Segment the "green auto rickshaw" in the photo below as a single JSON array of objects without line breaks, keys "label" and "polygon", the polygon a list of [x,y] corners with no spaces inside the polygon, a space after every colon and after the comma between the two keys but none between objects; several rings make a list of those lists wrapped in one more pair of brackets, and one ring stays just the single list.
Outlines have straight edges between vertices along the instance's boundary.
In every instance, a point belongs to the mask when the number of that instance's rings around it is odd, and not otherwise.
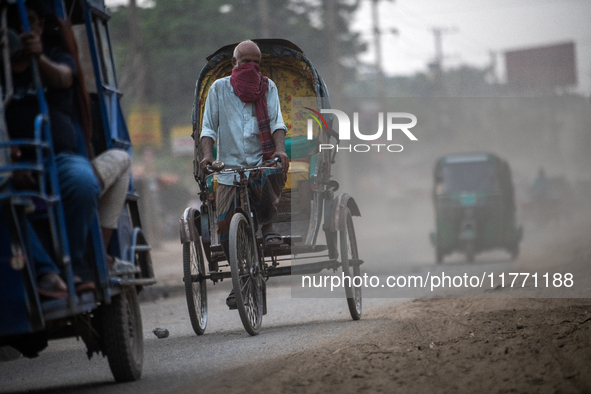
[{"label": "green auto rickshaw", "polygon": [[522,237],[522,228],[516,225],[514,193],[509,164],[493,153],[463,153],[443,156],[436,161],[434,172],[433,200],[435,207],[436,230],[431,235],[431,240],[436,250],[436,263],[442,263],[445,256],[455,252],[464,253],[468,262],[472,263],[476,254],[489,250],[500,249],[508,251],[513,259],[517,257],[519,250],[519,243]]}]

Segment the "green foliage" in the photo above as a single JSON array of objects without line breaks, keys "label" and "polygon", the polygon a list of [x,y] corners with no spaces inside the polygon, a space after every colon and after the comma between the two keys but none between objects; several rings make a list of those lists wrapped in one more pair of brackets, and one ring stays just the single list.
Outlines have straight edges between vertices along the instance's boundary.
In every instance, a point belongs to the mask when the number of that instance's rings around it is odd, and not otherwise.
[{"label": "green foliage", "polygon": [[[146,68],[147,97],[149,103],[159,105],[163,111],[163,130],[165,135],[172,125],[189,124],[195,84],[208,55],[225,45],[251,38],[259,38],[260,19],[257,0],[228,0],[224,2],[213,0],[154,0],[152,8],[138,8],[146,62],[142,66]],[[292,41],[302,49],[324,76],[330,74],[326,37],[323,33],[323,1],[314,2],[299,0],[268,0],[270,38],[282,38]],[[123,107],[127,109],[134,101],[134,93],[130,82],[137,71],[131,67],[131,61],[127,7],[121,6],[111,9],[112,18],[110,26],[121,90],[128,95],[123,98]],[[353,77],[357,54],[364,49],[357,34],[349,32],[350,17],[358,4],[345,0],[335,0],[338,6],[338,28],[342,59],[351,68],[343,70],[345,78]]]}]

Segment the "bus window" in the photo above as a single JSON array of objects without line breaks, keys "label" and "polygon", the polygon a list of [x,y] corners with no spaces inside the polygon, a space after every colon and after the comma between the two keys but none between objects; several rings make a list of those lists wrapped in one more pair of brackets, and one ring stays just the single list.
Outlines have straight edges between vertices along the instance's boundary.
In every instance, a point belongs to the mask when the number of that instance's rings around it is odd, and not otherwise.
[{"label": "bus window", "polygon": [[85,25],[75,25],[73,28],[74,33],[78,47],[78,52],[80,67],[82,68],[82,72],[87,90],[90,93],[97,93],[96,81],[88,42]]},{"label": "bus window", "polygon": [[116,87],[115,74],[113,68],[113,64],[108,44],[108,36],[106,22],[100,18],[95,16],[93,19],[94,33],[98,51],[99,59],[102,75],[102,79],[104,84],[114,89]]}]

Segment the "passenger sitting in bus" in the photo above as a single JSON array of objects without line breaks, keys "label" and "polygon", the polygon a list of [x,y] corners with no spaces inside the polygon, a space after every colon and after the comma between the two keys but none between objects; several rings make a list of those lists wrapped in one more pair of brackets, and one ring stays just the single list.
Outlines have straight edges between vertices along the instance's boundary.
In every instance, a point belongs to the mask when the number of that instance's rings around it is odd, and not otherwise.
[{"label": "passenger sitting in bus", "polygon": [[[92,162],[101,184],[101,192],[98,209],[105,251],[106,251],[113,232],[116,228],[121,209],[124,203],[129,183],[131,168],[131,161],[127,152],[117,149],[112,149],[104,152],[95,158]],[[47,298],[67,298],[67,287],[61,278],[59,269],[45,250],[41,242],[32,227],[28,224],[27,229],[35,265],[35,272],[37,279],[37,287],[40,295]],[[133,264],[108,255],[107,260],[108,267],[112,273],[117,274],[135,273],[137,269]],[[12,181],[21,184],[27,179],[31,180],[30,174],[24,174],[20,171]],[[85,288],[92,289],[92,285],[88,283]],[[78,291],[82,289],[82,285],[78,285]]]},{"label": "passenger sitting in bus", "polygon": [[[118,149],[110,149],[95,157],[92,161],[93,166],[98,179],[101,185],[101,192],[99,198],[98,211],[105,251],[108,251],[108,246],[113,233],[118,226],[118,220],[123,206],[125,202],[128,189],[131,171],[131,160],[126,151]],[[137,269],[132,263],[124,261],[107,254],[107,264],[110,271],[116,274],[133,273]]]},{"label": "passenger sitting in bus", "polygon": [[[92,162],[101,184],[101,192],[98,209],[104,245],[106,251],[113,232],[117,227],[117,223],[126,195],[129,183],[131,168],[131,161],[127,152],[117,149],[111,149],[100,154]],[[35,272],[37,279],[37,286],[39,294],[47,298],[65,298],[67,294],[67,287],[61,278],[59,269],[45,250],[41,242],[32,227],[28,225],[27,230],[35,263]],[[112,273],[117,274],[135,273],[137,269],[132,263],[107,255],[107,261],[108,267]],[[14,184],[27,186],[34,182],[30,174],[18,171],[12,179]],[[83,287],[80,283],[77,287],[78,291],[93,289],[92,283],[88,282]],[[18,149],[12,152],[18,154]]]},{"label": "passenger sitting in bus", "polygon": [[[84,254],[91,224],[97,209],[101,187],[90,162],[86,157],[77,154],[77,134],[74,124],[76,117],[76,107],[74,103],[74,86],[77,77],[75,64],[71,56],[60,45],[44,46],[42,40],[45,20],[44,15],[43,2],[39,0],[28,0],[26,5],[30,28],[30,33],[23,33],[16,7],[9,8],[9,28],[19,31],[22,47],[19,54],[11,62],[14,91],[13,96],[6,109],[6,121],[10,138],[34,138],[34,119],[40,112],[32,64],[32,57],[36,59],[44,88],[49,110],[53,146],[56,157],[57,170],[65,217],[71,257],[77,283],[76,288],[77,292],[92,290],[95,284],[90,281],[93,274],[84,258]],[[31,149],[13,152],[13,159],[30,161],[34,159],[34,153]],[[122,203],[116,211],[120,213]],[[61,286],[56,281],[56,288]],[[113,227],[110,219],[109,226]]]}]

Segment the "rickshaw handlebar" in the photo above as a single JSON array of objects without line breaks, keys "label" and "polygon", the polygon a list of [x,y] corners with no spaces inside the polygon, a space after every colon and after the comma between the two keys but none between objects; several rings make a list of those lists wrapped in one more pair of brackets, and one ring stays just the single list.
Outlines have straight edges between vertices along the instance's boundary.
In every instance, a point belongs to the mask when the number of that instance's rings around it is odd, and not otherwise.
[{"label": "rickshaw handlebar", "polygon": [[240,173],[253,170],[274,168],[277,163],[281,163],[280,157],[276,155],[273,159],[267,160],[258,165],[250,166],[242,166],[229,168],[225,169],[225,164],[221,161],[217,160],[212,163],[207,165],[207,169],[212,172],[210,174],[206,174],[206,179],[210,177],[210,176],[223,174]]}]

